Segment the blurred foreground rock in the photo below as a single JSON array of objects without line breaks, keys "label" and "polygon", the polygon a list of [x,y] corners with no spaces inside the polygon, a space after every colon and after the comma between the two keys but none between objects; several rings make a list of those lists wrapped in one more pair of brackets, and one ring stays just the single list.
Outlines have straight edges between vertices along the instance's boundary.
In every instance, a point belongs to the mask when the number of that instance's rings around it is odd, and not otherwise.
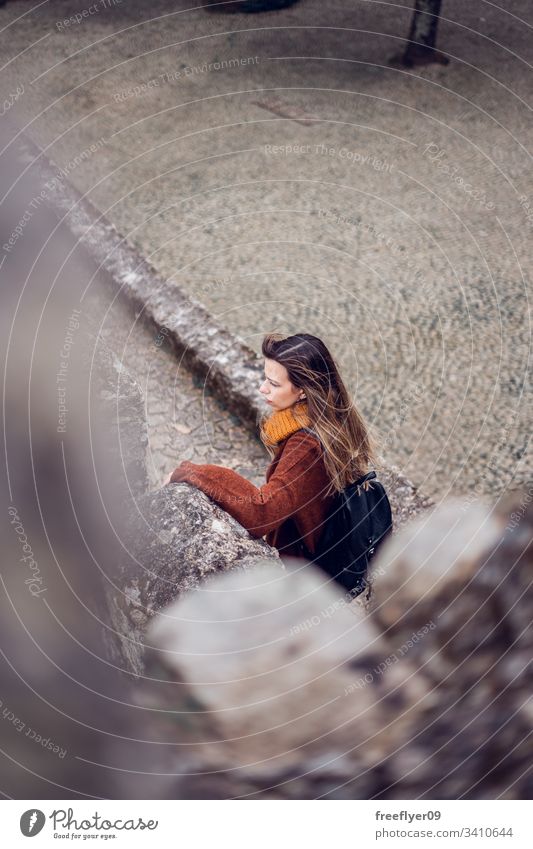
[{"label": "blurred foreground rock", "polygon": [[[533,787],[528,770],[532,758],[531,663],[532,556],[530,544],[533,530],[533,490],[514,494],[495,507],[452,500],[419,519],[388,542],[382,553],[374,607],[368,614],[354,604],[348,606],[313,567],[290,566],[281,574],[266,563],[251,573],[218,576],[204,590],[191,593],[155,618],[147,632],[149,667],[169,681],[164,705],[173,704],[173,688],[179,683],[178,710],[194,704],[194,715],[206,722],[205,735],[189,753],[189,775],[176,779],[175,794],[178,798],[270,797],[275,798],[530,798]],[[521,516],[518,526],[512,527],[511,513]]]},{"label": "blurred foreground rock", "polygon": [[[109,757],[131,770],[136,756],[130,741],[140,738],[143,729],[139,708],[132,704],[131,678],[126,664],[116,660],[120,644],[111,624],[105,587],[114,583],[121,544],[116,535],[117,506],[131,495],[110,417],[101,418],[95,394],[97,368],[86,367],[90,330],[83,294],[89,285],[96,285],[95,268],[52,214],[36,201],[44,188],[17,155],[16,145],[4,147],[0,182],[5,198],[0,214],[3,231],[9,234],[25,209],[33,210],[23,234],[2,262],[3,285],[0,292],[0,341],[4,380],[4,450],[1,455],[0,530],[3,560],[0,605],[1,676],[2,680],[0,738],[4,791],[11,799],[112,798],[120,795],[113,773],[106,770]],[[153,752],[144,748],[145,769],[154,769]]]}]

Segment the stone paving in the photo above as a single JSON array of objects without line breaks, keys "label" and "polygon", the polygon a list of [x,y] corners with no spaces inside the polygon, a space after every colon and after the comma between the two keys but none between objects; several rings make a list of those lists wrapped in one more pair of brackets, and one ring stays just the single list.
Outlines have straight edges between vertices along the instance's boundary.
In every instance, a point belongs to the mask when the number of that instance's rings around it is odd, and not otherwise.
[{"label": "stone paving", "polygon": [[[531,474],[530,291],[529,245],[531,240],[533,180],[526,144],[531,123],[526,100],[531,82],[530,4],[517,0],[512,14],[493,5],[446,0],[439,32],[439,48],[451,56],[450,64],[406,71],[387,65],[408,31],[410,9],[391,11],[389,4],[305,1],[279,13],[231,16],[190,8],[190,3],[154,1],[148,6],[122,0],[72,22],[73,4],[66,0],[38,6],[19,0],[0,9],[4,57],[3,84],[11,99],[3,105],[74,183],[165,276],[207,307],[219,321],[258,352],[265,331],[316,333],[329,344],[361,409],[382,434],[385,456],[427,494],[437,499],[450,493],[491,495],[528,480]],[[178,368],[170,355],[143,332],[132,337],[148,393],[154,481],[177,450],[234,468],[263,482],[264,450]],[[167,419],[168,409],[150,381],[168,386],[168,405],[179,404],[174,426]]]}]

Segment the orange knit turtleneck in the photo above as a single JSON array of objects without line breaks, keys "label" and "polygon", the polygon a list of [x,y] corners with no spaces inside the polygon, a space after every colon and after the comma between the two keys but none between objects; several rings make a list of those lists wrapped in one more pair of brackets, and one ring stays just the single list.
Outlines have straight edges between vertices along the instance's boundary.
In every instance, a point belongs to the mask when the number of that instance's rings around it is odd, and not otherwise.
[{"label": "orange knit turtleneck", "polygon": [[269,445],[275,445],[287,438],[290,435],[303,427],[309,427],[311,423],[308,414],[308,406],[306,401],[300,401],[289,407],[279,411],[275,411],[263,424],[263,432]]}]

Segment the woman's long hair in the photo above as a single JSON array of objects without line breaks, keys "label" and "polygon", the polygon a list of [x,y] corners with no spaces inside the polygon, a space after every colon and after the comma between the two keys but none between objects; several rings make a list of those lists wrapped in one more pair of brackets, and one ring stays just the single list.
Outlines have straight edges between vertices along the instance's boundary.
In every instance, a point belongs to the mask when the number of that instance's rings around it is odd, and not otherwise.
[{"label": "woman's long hair", "polygon": [[[337,364],[322,340],[315,336],[303,333],[284,338],[282,334],[270,333],[264,337],[262,344],[263,357],[276,361],[286,368],[289,379],[293,386],[305,392],[310,426],[318,435],[324,449],[323,459],[331,484],[323,497],[342,491],[347,485],[366,473],[371,465],[377,465],[378,440],[354,404],[341,378]],[[270,414],[265,414],[259,420],[259,435],[271,458],[276,454],[276,446],[269,445],[263,427]],[[298,420],[298,410],[293,408],[294,417]]]}]

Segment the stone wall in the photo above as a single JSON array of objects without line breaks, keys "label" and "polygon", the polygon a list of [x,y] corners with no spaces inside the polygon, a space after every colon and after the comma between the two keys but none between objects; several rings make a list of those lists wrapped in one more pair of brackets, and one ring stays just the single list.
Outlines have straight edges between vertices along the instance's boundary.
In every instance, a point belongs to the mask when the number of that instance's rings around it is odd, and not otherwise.
[{"label": "stone wall", "polygon": [[[248,574],[230,573],[211,580],[209,594],[193,593],[172,605],[150,624],[149,666],[167,686],[158,692],[159,704],[172,705],[179,711],[192,704],[196,720],[195,745],[188,748],[187,774],[175,781],[173,792],[178,798],[376,798],[399,799],[450,798],[530,798],[533,788],[529,766],[532,758],[531,665],[532,558],[530,544],[533,528],[532,495],[522,491],[495,506],[452,501],[410,524],[389,541],[379,556],[375,603],[369,612],[355,602],[349,605],[314,567],[292,566],[281,576],[267,563]],[[511,513],[523,512],[519,526],[512,528]]]}]

